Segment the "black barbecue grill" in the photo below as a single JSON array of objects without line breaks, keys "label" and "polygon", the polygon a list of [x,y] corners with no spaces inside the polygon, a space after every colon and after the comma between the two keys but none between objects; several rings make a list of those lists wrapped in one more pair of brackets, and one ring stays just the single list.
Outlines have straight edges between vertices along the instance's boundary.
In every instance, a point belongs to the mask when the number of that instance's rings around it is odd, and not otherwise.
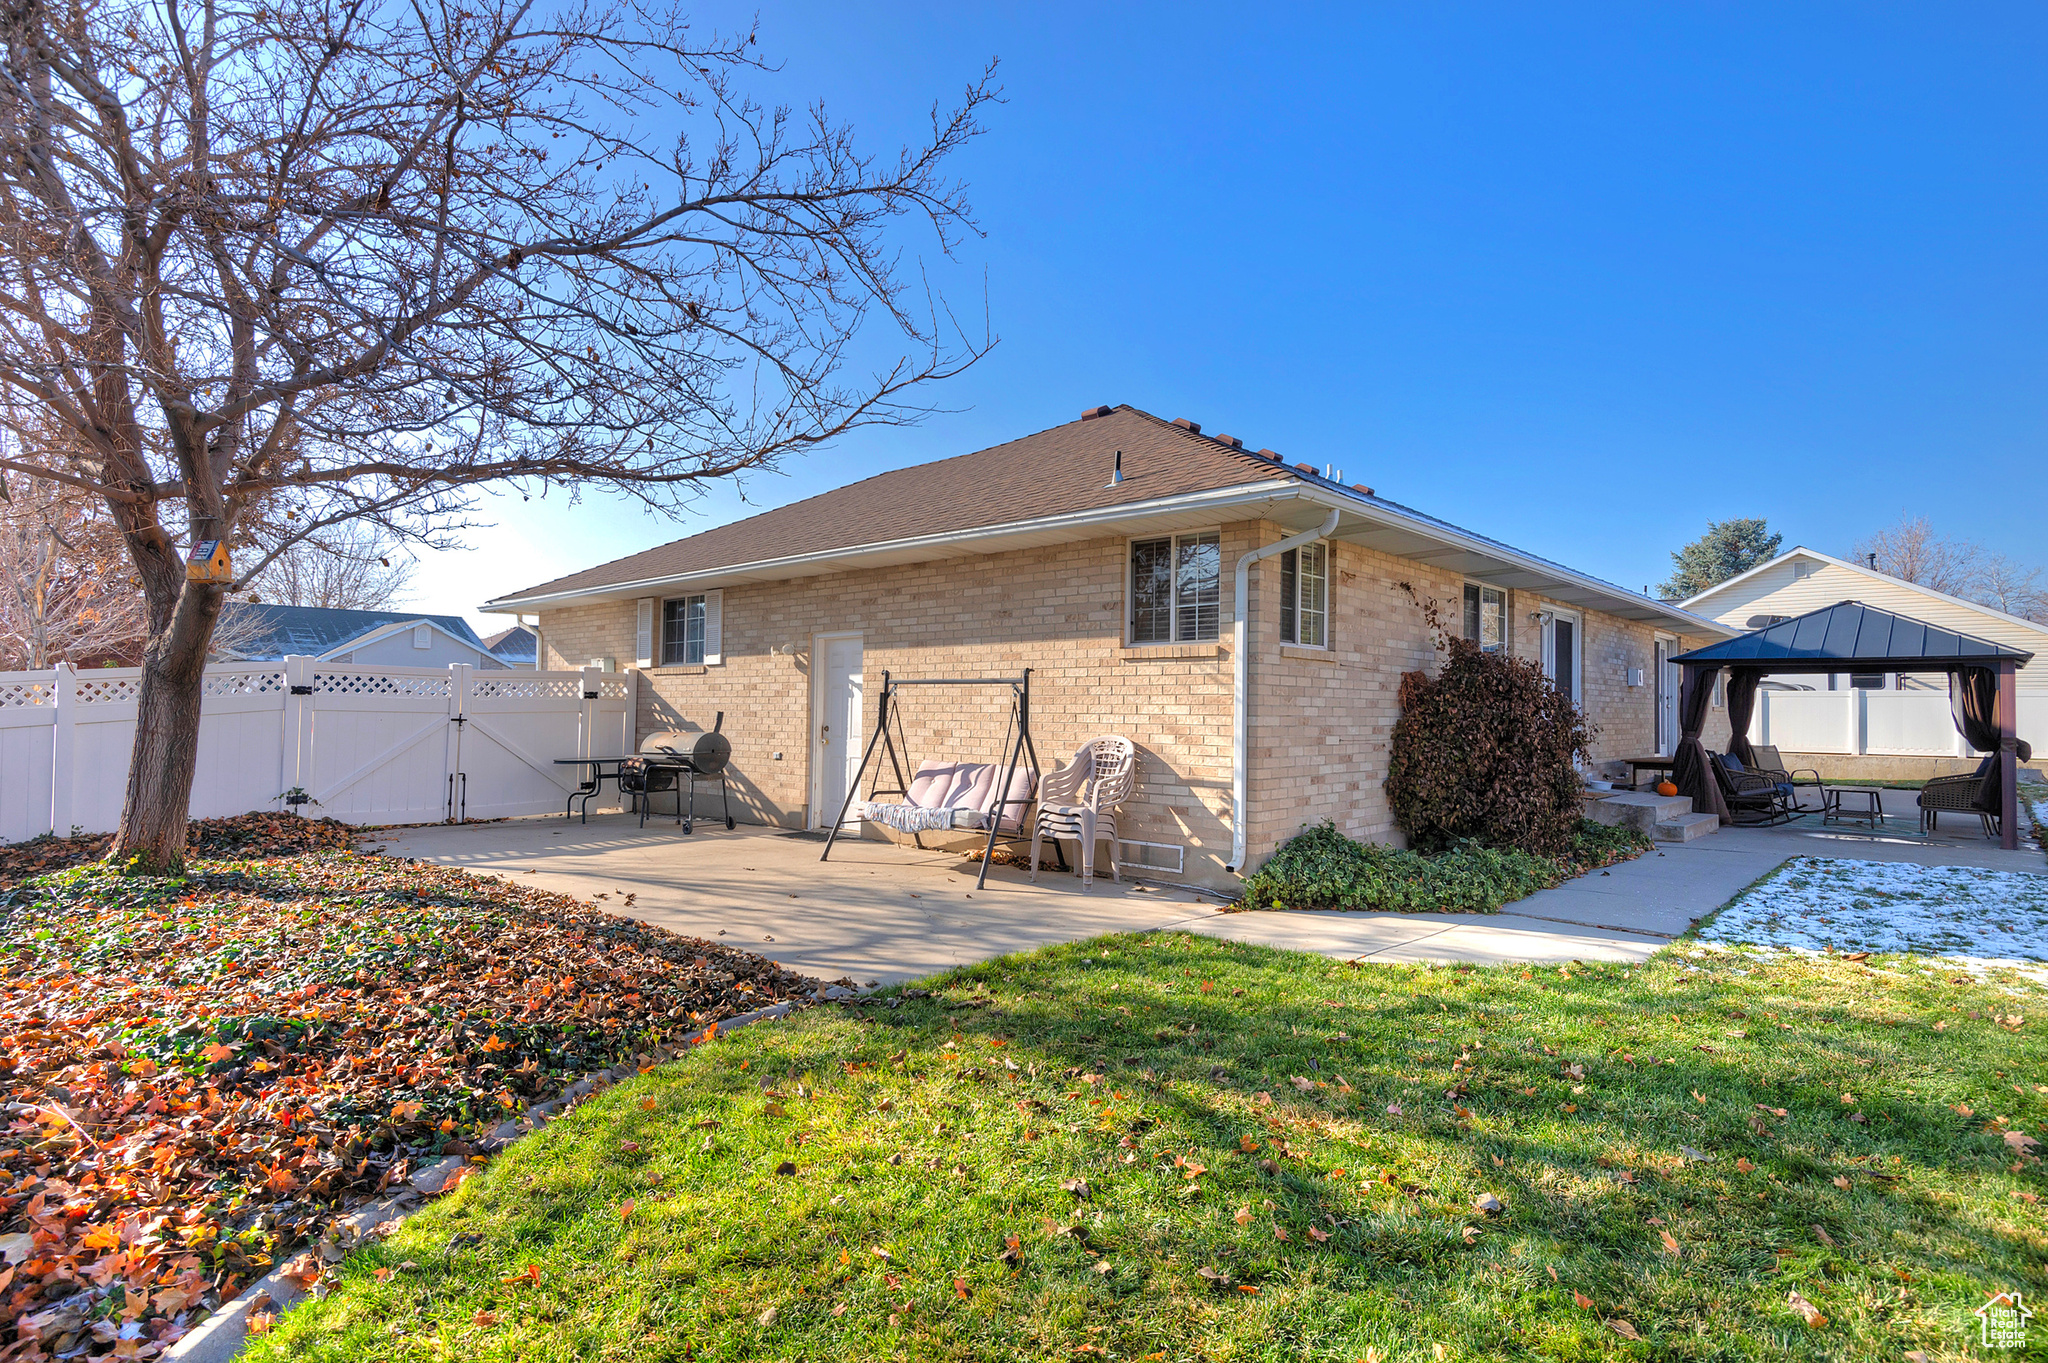
[{"label": "black barbecue grill", "polygon": [[731,814],[726,774],[731,752],[731,742],[722,735],[723,712],[718,711],[712,731],[694,735],[671,729],[650,734],[641,744],[639,755],[620,760],[617,779],[620,791],[633,796],[644,828],[654,795],[668,791],[676,797],[677,820],[685,834],[694,832],[694,789],[699,780],[716,780],[720,787],[727,830],[737,827]]}]

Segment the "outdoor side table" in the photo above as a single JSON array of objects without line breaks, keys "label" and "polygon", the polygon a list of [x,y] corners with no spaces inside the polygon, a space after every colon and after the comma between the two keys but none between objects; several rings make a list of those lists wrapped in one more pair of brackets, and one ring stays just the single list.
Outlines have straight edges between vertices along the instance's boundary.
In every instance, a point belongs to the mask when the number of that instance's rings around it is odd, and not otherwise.
[{"label": "outdoor side table", "polygon": [[588,769],[587,774],[581,777],[578,789],[571,793],[565,803],[565,818],[574,817],[577,812],[577,801],[581,800],[582,821],[587,823],[589,801],[600,793],[605,780],[610,779],[616,784],[620,765],[625,759],[621,757],[596,757],[590,758],[556,759],[555,765],[575,766]]},{"label": "outdoor side table", "polygon": [[[1882,805],[1882,789],[1874,787],[1851,787],[1832,786],[1824,788],[1823,823],[1854,821],[1862,822],[1875,829],[1885,817]],[[1844,806],[1844,796],[1853,798],[1860,802],[1856,807]]]}]

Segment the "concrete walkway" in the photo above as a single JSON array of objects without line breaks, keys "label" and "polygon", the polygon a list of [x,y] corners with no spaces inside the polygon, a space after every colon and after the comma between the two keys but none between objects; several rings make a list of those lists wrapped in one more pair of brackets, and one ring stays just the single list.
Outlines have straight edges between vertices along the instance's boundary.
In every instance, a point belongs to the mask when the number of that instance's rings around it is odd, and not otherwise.
[{"label": "concrete walkway", "polygon": [[1085,896],[1074,876],[1044,871],[1034,886],[1017,867],[996,867],[985,890],[974,890],[974,864],[954,853],[910,851],[883,843],[842,841],[821,865],[819,837],[747,825],[733,832],[708,823],[686,838],[670,823],[599,814],[586,824],[549,816],[473,825],[400,829],[381,835],[388,853],[487,872],[576,897],[688,935],[727,940],[820,978],[891,984],[1015,951],[1108,933],[1171,929],[1352,959],[1398,962],[1556,963],[1574,960],[1642,961],[1793,855],[1832,856],[2048,873],[2048,861],[2036,847],[2009,854],[1978,838],[1929,839],[1794,825],[1776,829],[1728,829],[1691,843],[1665,845],[1639,858],[1522,900],[1497,915],[1342,912],[1221,912],[1218,900],[1187,889],[1098,880]]}]

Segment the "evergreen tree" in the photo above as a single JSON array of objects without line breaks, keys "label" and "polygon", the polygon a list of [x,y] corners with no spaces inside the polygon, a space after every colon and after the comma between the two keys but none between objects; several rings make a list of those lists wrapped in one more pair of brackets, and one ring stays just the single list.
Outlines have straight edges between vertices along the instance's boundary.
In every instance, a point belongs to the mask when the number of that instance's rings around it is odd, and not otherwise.
[{"label": "evergreen tree", "polygon": [[1770,533],[1764,518],[1742,518],[1710,523],[1704,535],[1672,554],[1674,569],[1671,578],[1658,589],[1666,599],[1686,599],[1770,560],[1778,554],[1783,535]]}]

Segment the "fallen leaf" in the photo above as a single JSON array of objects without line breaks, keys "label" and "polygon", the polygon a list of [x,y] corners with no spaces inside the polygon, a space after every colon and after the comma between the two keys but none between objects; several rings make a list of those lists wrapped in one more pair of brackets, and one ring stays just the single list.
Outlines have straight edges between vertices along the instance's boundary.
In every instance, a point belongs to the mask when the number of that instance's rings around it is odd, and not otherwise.
[{"label": "fallen leaf", "polygon": [[1836,1243],[1822,1225],[1815,1223],[1810,1228],[1818,1241],[1829,1248],[1836,1248]]},{"label": "fallen leaf", "polygon": [[953,1287],[957,1300],[968,1300],[970,1295],[966,1280],[956,1277],[953,1281]]},{"label": "fallen leaf", "polygon": [[779,1315],[779,1308],[771,1306],[760,1313],[757,1318],[757,1325],[764,1329],[773,1326]]},{"label": "fallen leaf", "polygon": [[478,1327],[487,1328],[495,1326],[499,1320],[498,1314],[494,1312],[480,1309],[475,1312],[472,1317],[472,1323]]},{"label": "fallen leaf", "polygon": [[1494,1215],[1504,1210],[1504,1205],[1496,1195],[1489,1192],[1480,1194],[1472,1203],[1474,1210],[1487,1215]]},{"label": "fallen leaf", "polygon": [[1306,1231],[1309,1237],[1317,1243],[1327,1243],[1330,1238],[1329,1234],[1314,1226],[1309,1226]]},{"label": "fallen leaf", "polygon": [[1756,1166],[1745,1157],[1739,1157],[1735,1166],[1738,1172],[1745,1173],[1753,1172]]},{"label": "fallen leaf", "polygon": [[1574,1289],[1573,1295],[1576,1305],[1582,1310],[1592,1310],[1594,1306],[1593,1299]]},{"label": "fallen leaf", "polygon": [[1795,1290],[1788,1292],[1786,1301],[1798,1313],[1809,1328],[1819,1328],[1826,1325],[1828,1319],[1821,1310]]},{"label": "fallen leaf", "polygon": [[1059,1186],[1061,1190],[1069,1193],[1080,1199],[1087,1199],[1090,1195],[1090,1188],[1085,1178],[1071,1178],[1062,1181]]},{"label": "fallen leaf", "polygon": [[1675,1256],[1682,1255],[1681,1245],[1669,1231],[1660,1229],[1658,1233],[1665,1251]]},{"label": "fallen leaf", "polygon": [[617,1215],[619,1220],[624,1221],[632,1215],[637,1206],[636,1199],[628,1198],[619,1205]]},{"label": "fallen leaf", "polygon": [[2040,1143],[2034,1136],[2023,1131],[2014,1130],[2004,1133],[2003,1140],[2011,1149],[2024,1154],[2031,1153]]},{"label": "fallen leaf", "polygon": [[793,1161],[783,1161],[778,1164],[775,1170],[777,1176],[790,1176],[797,1173],[797,1167]]},{"label": "fallen leaf", "polygon": [[1632,1341],[1638,1341],[1642,1338],[1638,1331],[1629,1321],[1618,1319],[1608,1319],[1605,1323],[1615,1334]]}]

